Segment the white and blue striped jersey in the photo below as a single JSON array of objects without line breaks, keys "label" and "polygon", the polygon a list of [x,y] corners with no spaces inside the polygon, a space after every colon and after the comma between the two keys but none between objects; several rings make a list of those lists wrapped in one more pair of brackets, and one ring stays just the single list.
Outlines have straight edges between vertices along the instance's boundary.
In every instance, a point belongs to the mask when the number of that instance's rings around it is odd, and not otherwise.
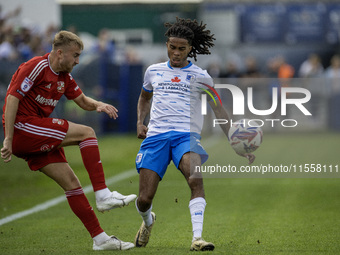
[{"label": "white and blue striped jersey", "polygon": [[213,82],[207,71],[202,69],[191,62],[186,67],[180,68],[171,67],[169,62],[160,63],[149,66],[145,73],[143,87],[144,91],[153,92],[153,98],[150,113],[150,121],[149,121],[147,137],[171,131],[188,132],[194,132],[200,134],[203,124],[203,116],[201,113],[201,94],[203,85],[198,84],[197,81],[202,81],[210,86],[213,86]]}]

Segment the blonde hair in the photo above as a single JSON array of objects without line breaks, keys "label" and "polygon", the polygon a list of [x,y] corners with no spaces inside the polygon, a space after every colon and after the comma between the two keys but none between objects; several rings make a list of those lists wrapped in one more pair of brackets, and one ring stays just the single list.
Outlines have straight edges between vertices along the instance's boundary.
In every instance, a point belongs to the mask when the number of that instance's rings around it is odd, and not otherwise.
[{"label": "blonde hair", "polygon": [[76,44],[82,51],[84,48],[84,46],[82,40],[75,34],[71,32],[62,30],[55,35],[53,42],[53,49],[54,49],[65,46],[69,46],[73,43]]}]

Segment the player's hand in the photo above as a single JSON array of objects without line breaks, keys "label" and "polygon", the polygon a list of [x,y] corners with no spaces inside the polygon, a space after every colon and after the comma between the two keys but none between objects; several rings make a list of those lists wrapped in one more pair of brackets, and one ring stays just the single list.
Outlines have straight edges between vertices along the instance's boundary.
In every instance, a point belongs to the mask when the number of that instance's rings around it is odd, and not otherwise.
[{"label": "player's hand", "polygon": [[5,138],[3,144],[3,148],[1,148],[1,158],[4,159],[4,162],[7,163],[11,161],[12,157],[11,158],[12,152],[12,141],[8,139]]},{"label": "player's hand", "polygon": [[237,154],[243,157],[246,157],[248,159],[248,163],[251,164],[255,161],[255,157],[256,158],[254,154],[250,153],[244,154],[239,154],[239,153]]},{"label": "player's hand", "polygon": [[109,117],[114,119],[118,118],[118,113],[117,115],[118,110],[113,106],[109,104],[103,103],[102,103],[96,108],[97,112],[104,112],[109,115]]},{"label": "player's hand", "polygon": [[146,137],[146,136],[148,129],[145,125],[137,125],[137,137],[140,139],[145,139]]}]

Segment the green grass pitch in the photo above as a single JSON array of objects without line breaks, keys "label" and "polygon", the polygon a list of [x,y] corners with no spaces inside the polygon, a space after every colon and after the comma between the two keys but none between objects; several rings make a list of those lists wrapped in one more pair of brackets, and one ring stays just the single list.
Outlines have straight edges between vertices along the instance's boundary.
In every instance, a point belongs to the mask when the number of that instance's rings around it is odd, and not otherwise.
[{"label": "green grass pitch", "polygon": [[[205,215],[203,237],[217,245],[213,254],[338,254],[340,249],[340,234],[339,230],[340,218],[340,178],[296,178],[292,176],[284,179],[280,174],[269,179],[265,176],[232,178],[225,174],[221,176],[209,176],[204,180],[207,204]],[[92,240],[83,226],[70,210],[66,201],[53,207],[0,226],[0,254],[12,255],[63,254],[104,254],[120,252],[92,252]],[[157,216],[148,247],[122,252],[126,254],[191,254],[189,250],[192,236],[190,217],[188,208],[189,190],[183,177],[171,164],[163,180],[160,184],[154,201],[153,210]],[[340,133],[310,133],[306,134],[265,134],[263,143],[256,153],[256,165],[265,164],[280,165],[299,164],[314,164],[340,165],[339,154]],[[31,172],[24,161],[14,158],[10,164],[0,163],[0,219],[10,215],[27,209],[63,194],[62,189],[42,174]],[[141,141],[133,135],[99,137],[99,143],[105,174],[109,177],[134,168],[135,157]],[[141,223],[141,219],[133,205],[120,209],[116,209],[104,214],[97,213],[101,225],[108,234],[113,234],[125,241],[132,241]],[[224,139],[216,143],[207,145],[207,140],[201,141],[211,156],[207,164],[214,164],[214,156],[224,155],[225,163],[237,166],[246,165],[245,160],[234,153]],[[84,187],[90,184],[86,171],[83,167],[78,147],[70,147],[65,149],[68,160]],[[138,193],[138,174],[109,187],[113,190],[117,190],[122,193]],[[93,192],[87,195],[91,204],[95,206]]]}]

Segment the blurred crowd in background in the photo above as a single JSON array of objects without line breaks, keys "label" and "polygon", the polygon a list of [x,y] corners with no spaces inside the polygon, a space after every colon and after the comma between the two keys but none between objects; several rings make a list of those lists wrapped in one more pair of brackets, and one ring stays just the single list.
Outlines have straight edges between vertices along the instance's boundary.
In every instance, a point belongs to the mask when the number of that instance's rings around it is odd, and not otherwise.
[{"label": "blurred crowd in background", "polygon": [[8,21],[17,19],[22,11],[21,6],[10,12],[4,13],[3,12],[0,4],[0,59],[2,60],[15,61],[19,60],[24,62],[35,56],[43,55],[51,50],[51,44],[54,35],[58,28],[51,25],[44,33],[40,33],[40,31],[35,31],[34,27],[18,25],[14,25]]},{"label": "blurred crowd in background", "polygon": [[[8,21],[17,19],[22,11],[21,6],[10,12],[4,13],[3,12],[0,4],[0,61],[20,62],[24,62],[35,56],[41,56],[51,51],[54,36],[60,29],[59,27],[53,24],[49,25],[45,31],[41,31],[39,28],[39,24],[31,24],[23,25],[22,22],[8,22]],[[115,47],[113,42],[110,38],[108,29],[104,28],[98,33],[95,43],[91,44],[90,50],[85,48],[86,53],[87,52],[101,53],[107,56],[111,56],[113,62],[114,60]],[[132,48],[126,51],[125,60],[131,63],[140,62]],[[76,26],[70,26],[65,29],[79,35],[79,32]]]},{"label": "blurred crowd in background", "polygon": [[[340,55],[335,53],[327,63],[322,63],[321,59],[316,53],[310,52],[309,57],[303,62],[299,64],[299,69],[295,68],[285,60],[285,56],[276,56],[267,60],[266,65],[260,67],[256,58],[252,56],[247,57],[238,62],[234,61],[228,61],[225,63],[211,63],[205,67],[213,78],[228,78],[271,77],[285,78],[292,77],[321,77],[340,78]],[[55,33],[61,29],[51,23],[45,31],[39,31],[33,23],[25,26],[21,24],[17,26],[12,23],[7,22],[15,19],[20,15],[21,7],[3,14],[0,4],[0,61],[20,62],[24,62],[35,56],[39,56],[51,51],[51,46]],[[98,34],[96,43],[92,45],[90,49],[84,49],[88,52],[102,53],[107,56],[111,56],[113,62],[115,60],[114,56],[115,52],[115,44],[110,38],[108,29],[103,28]],[[131,63],[135,63],[141,61],[133,48],[128,48],[125,52],[124,57],[124,61]],[[65,29],[78,34],[76,26],[71,26]]]},{"label": "blurred crowd in background", "polygon": [[[76,110],[68,104],[63,104],[63,116],[68,112],[74,117],[78,116],[78,123],[91,121],[103,132],[114,130],[125,132],[133,131],[135,126],[136,106],[143,78],[143,72],[157,54],[157,61],[167,61],[165,45],[160,43],[138,48],[134,45],[122,44],[113,40],[113,30],[103,27],[96,36],[81,32],[75,25],[70,25],[64,29],[77,33],[83,40],[85,48],[81,58],[80,65],[73,70],[73,75],[85,93],[98,99],[110,102],[119,107],[121,114],[118,122],[113,124],[104,119],[98,120],[92,116],[88,118],[83,115],[78,115]],[[320,78],[334,79],[335,82],[318,82],[314,87],[308,84],[313,93],[312,107],[314,112],[312,121],[309,126],[324,128],[330,126],[340,129],[340,115],[337,111],[340,94],[340,54],[335,50],[325,58],[311,49],[306,58],[300,61],[290,62],[288,56],[284,54],[260,55],[240,54],[230,48],[225,48],[225,54],[232,53],[233,57],[221,59],[221,54],[213,52],[211,56],[202,57],[208,61],[198,63],[199,66],[207,70],[214,79],[255,78]],[[3,12],[0,4],[0,102],[2,106],[10,79],[20,64],[36,56],[43,55],[51,51],[51,46],[54,36],[61,28],[56,25],[50,24],[43,32],[38,24],[26,23],[20,19],[20,14],[23,10],[20,6],[10,11]],[[259,101],[271,104],[270,89],[272,84],[263,84]],[[124,67],[129,66],[129,70]]]}]

